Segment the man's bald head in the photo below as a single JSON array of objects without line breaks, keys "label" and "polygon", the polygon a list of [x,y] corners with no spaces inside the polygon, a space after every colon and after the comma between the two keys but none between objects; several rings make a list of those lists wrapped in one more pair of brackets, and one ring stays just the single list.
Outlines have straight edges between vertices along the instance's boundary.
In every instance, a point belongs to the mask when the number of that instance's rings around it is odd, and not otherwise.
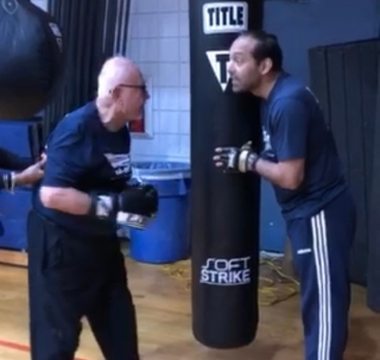
[{"label": "man's bald head", "polygon": [[142,81],[142,75],[137,65],[131,60],[125,57],[119,56],[115,56],[115,57],[108,59],[103,65],[98,78],[98,96],[103,97],[109,95],[112,90],[119,85],[123,84],[134,85],[141,85]]},{"label": "man's bald head", "polygon": [[111,121],[120,125],[120,126],[131,120],[137,120],[143,118],[143,113],[144,105],[149,96],[146,89],[145,81],[139,68],[133,61],[125,57],[120,56],[116,56],[107,60],[103,65],[98,78],[98,89],[97,104],[99,112],[102,114],[103,121],[107,122]]}]

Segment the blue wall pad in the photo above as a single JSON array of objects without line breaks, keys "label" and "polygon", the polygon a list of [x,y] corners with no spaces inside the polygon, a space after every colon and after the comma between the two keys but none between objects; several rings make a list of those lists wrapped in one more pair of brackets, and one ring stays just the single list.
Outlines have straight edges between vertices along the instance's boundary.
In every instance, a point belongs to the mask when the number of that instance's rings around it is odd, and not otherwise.
[{"label": "blue wall pad", "polygon": [[284,253],[286,238],[286,229],[285,222],[282,216],[280,208],[276,200],[272,186],[267,180],[262,180],[261,185],[261,197],[260,230],[260,250],[264,251]]},{"label": "blue wall pad", "polygon": [[18,250],[23,250],[27,249],[26,225],[28,212],[31,208],[32,200],[32,190],[27,188],[23,188],[15,191],[13,195],[6,191],[0,191],[0,247]]},{"label": "blue wall pad", "polygon": [[41,148],[43,139],[43,123],[41,118],[36,118],[36,120],[24,121],[10,121],[0,120],[0,146],[24,158],[29,158],[34,157],[36,152]]}]

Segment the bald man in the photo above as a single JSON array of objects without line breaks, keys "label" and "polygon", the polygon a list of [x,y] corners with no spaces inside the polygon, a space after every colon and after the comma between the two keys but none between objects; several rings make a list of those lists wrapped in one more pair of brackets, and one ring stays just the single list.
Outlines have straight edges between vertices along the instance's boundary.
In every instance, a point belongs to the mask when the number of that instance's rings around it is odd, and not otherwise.
[{"label": "bald man", "polygon": [[78,347],[81,330],[81,318],[86,317],[106,360],[139,360],[136,318],[132,297],[127,285],[125,265],[116,232],[117,215],[127,213],[147,217],[157,212],[157,194],[152,187],[127,185],[131,176],[130,153],[130,137],[127,126],[128,121],[141,118],[144,104],[148,97],[143,77],[136,65],[126,58],[114,57],[105,63],[98,78],[98,94],[96,99],[69,114],[59,123],[49,139],[46,151],[47,159],[44,178],[36,191],[34,209],[30,215],[28,224],[29,244],[29,268],[31,352],[31,360],[73,360]]}]

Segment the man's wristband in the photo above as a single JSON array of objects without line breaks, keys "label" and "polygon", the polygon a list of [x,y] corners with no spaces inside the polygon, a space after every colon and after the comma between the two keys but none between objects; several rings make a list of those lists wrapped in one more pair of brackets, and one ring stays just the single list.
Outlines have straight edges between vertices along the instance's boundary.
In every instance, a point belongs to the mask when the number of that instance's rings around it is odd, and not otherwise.
[{"label": "man's wristband", "polygon": [[240,150],[240,151],[236,160],[235,159],[236,163],[235,167],[239,172],[244,173],[251,172],[249,171],[255,172],[255,167],[256,163],[259,158],[259,156],[257,153],[253,153],[251,150],[245,149],[244,150]]},{"label": "man's wristband", "polygon": [[13,172],[5,174],[4,173],[1,177],[1,182],[0,180],[1,185],[0,187],[10,192],[13,192],[15,187],[16,187],[16,174]]},{"label": "man's wristband", "polygon": [[239,171],[244,173],[248,171],[249,171],[248,166],[248,162],[251,152],[250,150],[246,149],[239,151],[238,162],[237,166]]},{"label": "man's wristband", "polygon": [[252,172],[256,172],[256,166],[257,162],[260,158],[260,156],[256,153],[250,153],[247,159],[247,170]]}]

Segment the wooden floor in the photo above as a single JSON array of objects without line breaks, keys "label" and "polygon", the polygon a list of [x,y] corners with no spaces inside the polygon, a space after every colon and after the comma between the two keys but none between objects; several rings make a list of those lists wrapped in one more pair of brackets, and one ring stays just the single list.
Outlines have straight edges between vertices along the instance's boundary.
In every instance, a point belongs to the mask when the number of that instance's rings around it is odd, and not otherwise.
[{"label": "wooden floor", "polygon": [[[299,313],[299,300],[298,296],[273,306],[262,306],[261,311],[261,320],[257,339],[249,347],[238,350],[218,351],[207,349],[194,340],[191,330],[190,295],[184,283],[167,275],[160,266],[143,265],[128,261],[129,277],[137,308],[142,360],[255,360],[302,360],[303,343]],[[28,351],[28,326],[26,269],[0,265],[0,360],[25,360],[30,359]],[[345,360],[380,360],[380,318],[365,307],[365,299],[363,290],[353,287],[354,303],[352,311],[351,332],[349,346]],[[77,354],[77,359],[90,360],[101,360],[102,357],[86,323],[82,337],[81,346]]]}]

